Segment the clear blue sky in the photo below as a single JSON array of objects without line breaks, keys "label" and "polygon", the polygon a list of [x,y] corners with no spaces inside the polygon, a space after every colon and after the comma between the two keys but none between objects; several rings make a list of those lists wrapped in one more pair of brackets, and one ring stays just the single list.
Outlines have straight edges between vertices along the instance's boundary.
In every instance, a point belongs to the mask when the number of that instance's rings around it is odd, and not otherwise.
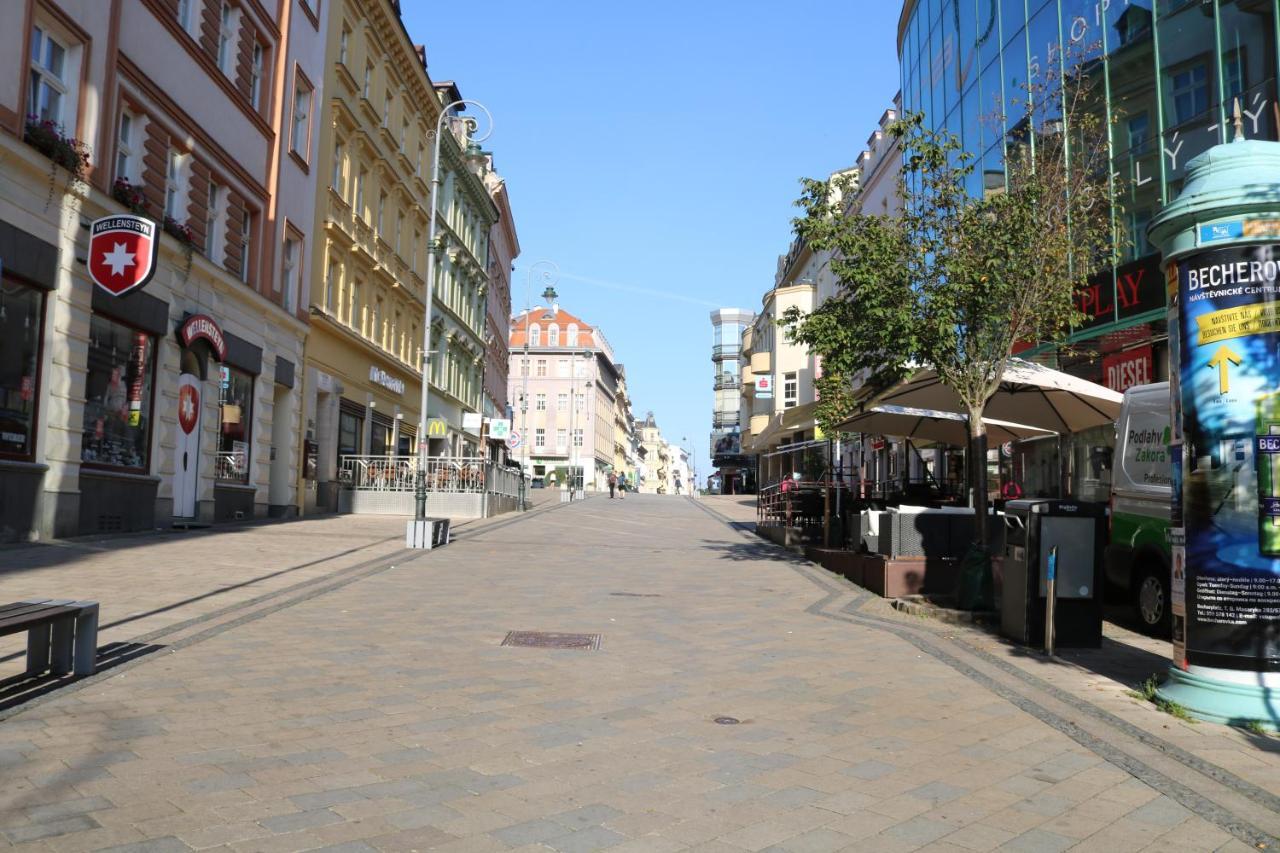
[{"label": "clear blue sky", "polygon": [[853,162],[899,86],[895,39],[900,0],[852,3],[847,0],[662,0],[618,4],[589,0],[537,3],[494,0],[484,5],[403,0],[405,24],[415,42],[425,43],[432,80],[454,79],[465,97],[481,101],[493,112],[497,129],[486,143],[508,184],[522,250],[513,282],[513,311],[524,307],[527,268],[540,259],[554,260],[562,272],[557,288],[563,308],[602,328],[627,370],[637,417],[652,409],[667,440],[689,439],[702,477],[708,473],[708,444],[713,403],[710,310],[718,306],[758,309],[762,293],[772,284],[777,256],[787,250],[801,176],[821,177]]}]

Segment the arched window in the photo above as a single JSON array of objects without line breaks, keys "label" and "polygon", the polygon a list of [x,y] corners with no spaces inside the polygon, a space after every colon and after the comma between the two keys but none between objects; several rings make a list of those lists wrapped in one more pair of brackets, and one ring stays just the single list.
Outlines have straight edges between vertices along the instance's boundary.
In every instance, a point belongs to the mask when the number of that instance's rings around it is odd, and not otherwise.
[{"label": "arched window", "polygon": [[559,329],[558,325],[553,323],[548,330],[548,346],[555,347],[559,347]]},{"label": "arched window", "polygon": [[578,334],[579,330],[577,324],[569,324],[567,331],[567,345],[571,347],[577,347],[579,340]]},{"label": "arched window", "polygon": [[540,346],[540,327],[535,324],[530,327],[529,334],[529,342],[530,346]]}]

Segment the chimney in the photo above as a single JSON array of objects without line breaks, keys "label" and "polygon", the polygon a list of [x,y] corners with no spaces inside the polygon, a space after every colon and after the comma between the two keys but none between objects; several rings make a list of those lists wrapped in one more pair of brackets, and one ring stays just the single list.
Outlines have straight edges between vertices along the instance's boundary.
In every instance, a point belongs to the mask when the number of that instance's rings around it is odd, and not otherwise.
[{"label": "chimney", "polygon": [[424,44],[419,44],[414,46],[415,51],[424,70],[427,68],[427,62],[425,46]]}]

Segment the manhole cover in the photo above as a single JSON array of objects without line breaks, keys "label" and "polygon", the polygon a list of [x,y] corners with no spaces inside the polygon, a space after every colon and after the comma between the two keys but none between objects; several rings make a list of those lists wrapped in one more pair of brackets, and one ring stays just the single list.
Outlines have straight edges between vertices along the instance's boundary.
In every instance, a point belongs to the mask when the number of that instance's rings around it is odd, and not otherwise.
[{"label": "manhole cover", "polygon": [[576,649],[595,650],[599,649],[601,638],[600,634],[583,634],[528,631],[511,631],[506,636],[501,645],[505,646],[562,649]]},{"label": "manhole cover", "polygon": [[714,723],[722,725],[735,725],[740,724],[740,720],[736,718],[728,716],[720,716],[715,718],[714,719]]}]

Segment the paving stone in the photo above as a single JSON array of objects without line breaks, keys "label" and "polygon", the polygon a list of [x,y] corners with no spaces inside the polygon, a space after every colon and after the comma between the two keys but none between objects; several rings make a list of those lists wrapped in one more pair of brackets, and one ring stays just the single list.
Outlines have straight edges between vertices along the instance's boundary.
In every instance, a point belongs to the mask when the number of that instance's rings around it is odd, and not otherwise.
[{"label": "paving stone", "polygon": [[77,815],[57,820],[20,826],[13,826],[3,829],[4,836],[14,843],[29,842],[82,831],[95,828],[101,825],[97,821],[90,817],[82,815]]},{"label": "paving stone", "polygon": [[115,807],[113,803],[105,797],[95,796],[45,805],[35,806],[26,810],[33,822],[48,822],[60,818],[90,813]]},{"label": "paving stone", "polygon": [[264,827],[278,834],[295,832],[300,830],[318,827],[343,821],[341,816],[326,809],[319,809],[311,811],[306,811],[266,818],[260,821]]},{"label": "paving stone", "polygon": [[1009,841],[1003,845],[1003,849],[1020,853],[1059,853],[1068,849],[1076,844],[1078,840],[1040,829],[1033,829]]},{"label": "paving stone", "polygon": [[99,853],[183,853],[193,849],[176,837],[164,837],[138,842],[104,848],[100,848]]},{"label": "paving stone", "polygon": [[519,823],[490,833],[505,843],[512,846],[544,842],[565,835],[565,826],[549,819],[539,819]]}]

